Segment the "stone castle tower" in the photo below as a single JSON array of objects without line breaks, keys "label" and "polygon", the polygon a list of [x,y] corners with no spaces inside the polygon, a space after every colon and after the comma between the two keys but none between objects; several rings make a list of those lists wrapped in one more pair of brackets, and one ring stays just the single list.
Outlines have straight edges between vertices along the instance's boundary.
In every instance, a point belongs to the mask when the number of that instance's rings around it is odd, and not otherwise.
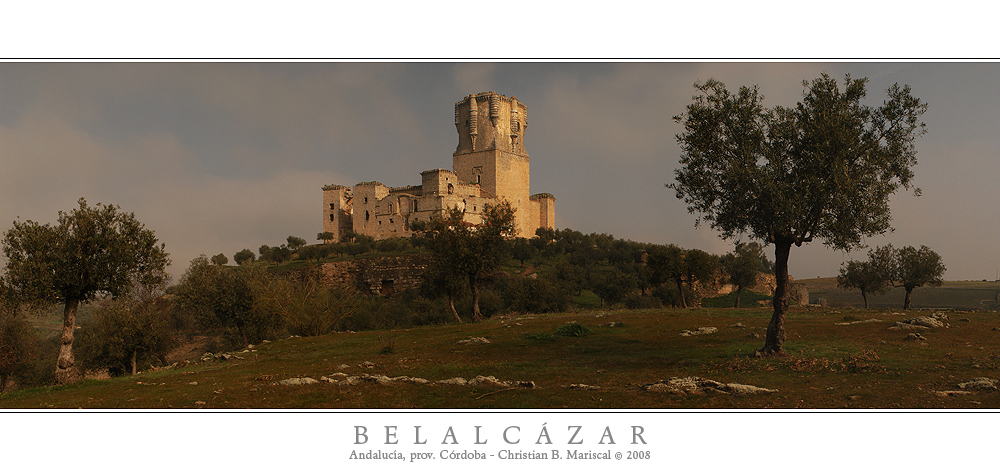
[{"label": "stone castle tower", "polygon": [[555,226],[554,196],[550,194],[530,194],[530,160],[524,146],[524,138],[527,127],[527,107],[514,97],[507,97],[491,91],[469,95],[455,105],[455,124],[459,137],[459,143],[453,155],[453,171],[438,169],[421,172],[422,182],[419,186],[390,188],[378,182],[359,183],[352,189],[338,185],[323,186],[323,230],[336,235],[335,241],[341,241],[347,229],[379,239],[410,236],[409,222],[428,219],[433,215],[442,215],[448,209],[457,206],[466,212],[466,221],[475,224],[480,222],[483,205],[507,200],[515,210],[515,221],[520,237],[531,238],[537,228]]}]

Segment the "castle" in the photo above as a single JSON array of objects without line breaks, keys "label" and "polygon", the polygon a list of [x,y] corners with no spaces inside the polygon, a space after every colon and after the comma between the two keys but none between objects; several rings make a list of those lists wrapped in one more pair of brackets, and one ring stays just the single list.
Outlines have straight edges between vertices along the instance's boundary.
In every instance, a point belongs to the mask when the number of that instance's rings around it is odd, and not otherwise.
[{"label": "castle", "polygon": [[453,157],[453,170],[435,169],[421,172],[421,185],[390,188],[378,182],[362,182],[351,188],[339,185],[323,186],[323,231],[334,235],[334,241],[344,241],[347,230],[379,239],[411,236],[410,222],[430,220],[433,215],[443,216],[447,210],[456,206],[464,212],[466,222],[480,224],[484,205],[508,201],[515,210],[516,236],[530,238],[538,228],[555,227],[554,195],[544,193],[529,195],[530,168],[529,157],[523,145],[527,126],[527,107],[514,97],[507,97],[491,91],[467,96],[455,105],[455,123],[460,139]]}]

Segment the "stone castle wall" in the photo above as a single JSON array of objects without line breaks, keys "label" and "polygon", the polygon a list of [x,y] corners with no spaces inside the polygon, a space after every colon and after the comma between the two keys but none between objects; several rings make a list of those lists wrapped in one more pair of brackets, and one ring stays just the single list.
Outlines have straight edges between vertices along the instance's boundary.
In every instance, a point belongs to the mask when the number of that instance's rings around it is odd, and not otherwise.
[{"label": "stone castle wall", "polygon": [[555,198],[549,194],[530,195],[530,161],[523,142],[527,126],[527,107],[514,97],[507,97],[491,91],[467,96],[455,105],[455,123],[459,136],[459,143],[453,155],[453,171],[438,169],[421,172],[421,185],[402,188],[390,188],[378,182],[358,183],[352,190],[344,186],[332,185],[323,187],[323,231],[334,233],[336,241],[343,241],[347,229],[378,239],[411,236],[410,223],[443,214],[448,208],[457,207],[463,210],[469,223],[480,224],[484,205],[507,200],[515,210],[515,222],[518,236],[530,238],[540,226],[555,228]]}]

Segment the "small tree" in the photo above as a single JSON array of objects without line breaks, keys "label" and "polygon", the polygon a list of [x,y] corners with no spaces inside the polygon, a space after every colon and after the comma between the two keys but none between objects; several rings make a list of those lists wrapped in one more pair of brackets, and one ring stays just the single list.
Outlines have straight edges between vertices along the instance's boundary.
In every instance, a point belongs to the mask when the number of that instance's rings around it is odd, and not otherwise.
[{"label": "small tree", "polygon": [[229,260],[228,259],[224,254],[220,253],[220,254],[216,255],[211,258],[211,262],[216,265],[218,266],[222,266],[227,265]]},{"label": "small tree", "polygon": [[250,343],[257,343],[276,334],[282,328],[282,321],[272,313],[258,310],[257,296],[269,278],[262,268],[251,266],[232,268],[212,265],[205,256],[201,255],[193,260],[174,290],[175,302],[178,309],[192,314],[204,329],[223,329],[228,340],[234,347],[245,346]]},{"label": "small tree", "polygon": [[735,308],[740,308],[740,297],[743,289],[754,284],[761,269],[761,262],[764,258],[763,249],[760,244],[755,242],[745,243],[738,242],[734,251],[723,256],[720,260],[721,265],[728,275],[729,283],[736,287]]},{"label": "small tree", "polygon": [[288,236],[286,240],[287,240],[288,249],[289,248],[293,251],[299,249],[307,244],[306,240],[302,238],[294,236]]},{"label": "small tree", "polygon": [[889,287],[889,281],[886,274],[881,274],[870,261],[857,261],[851,260],[840,268],[840,273],[837,277],[837,286],[843,289],[857,289],[861,291],[865,309],[869,308],[868,294],[885,294]]},{"label": "small tree", "polygon": [[134,214],[121,212],[117,206],[99,204],[91,208],[81,197],[78,208],[68,213],[59,212],[58,223],[54,226],[48,224],[42,225],[32,221],[18,222],[4,235],[3,250],[8,259],[6,279],[2,280],[16,300],[38,304],[64,303],[61,346],[55,372],[58,383],[74,382],[81,378],[73,354],[73,344],[78,304],[106,295],[119,296],[138,285],[150,288],[164,286],[168,279],[165,269],[169,261],[164,245],[158,243],[154,233],[136,220]]},{"label": "small tree", "polygon": [[909,309],[911,301],[911,294],[914,288],[924,286],[940,287],[943,282],[943,275],[946,269],[939,255],[926,246],[922,246],[918,249],[911,246],[906,246],[898,250],[896,258],[895,270],[892,283],[894,287],[901,287],[905,288],[904,310]]},{"label": "small tree", "polygon": [[256,260],[256,257],[252,250],[244,249],[234,254],[234,258],[233,258],[237,265],[242,266],[247,264],[252,263]]},{"label": "small tree", "polygon": [[820,239],[835,249],[848,250],[861,246],[862,238],[890,231],[889,197],[900,188],[910,189],[916,162],[915,139],[924,133],[924,124],[918,120],[928,106],[910,94],[910,87],[894,85],[887,90],[888,99],[879,107],[864,105],[867,79],[853,80],[847,75],[842,91],[835,80],[825,74],[811,82],[803,82],[804,96],[795,108],[764,108],[763,97],[756,87],[743,87],[734,95],[721,82],[712,79],[695,85],[699,92],[683,114],[674,118],[685,128],[676,138],[681,148],[680,169],[676,170],[676,183],[669,185],[688,206],[688,211],[699,215],[696,226],[704,219],[727,240],[743,236],[775,246],[776,286],[771,320],[759,356],[782,354],[785,337],[784,321],[789,305],[788,259],[791,247]]},{"label": "small tree", "polygon": [[484,205],[482,224],[472,225],[464,220],[464,212],[456,207],[449,210],[443,218],[435,216],[430,221],[425,229],[430,239],[428,245],[433,254],[439,270],[455,275],[461,275],[467,278],[472,293],[473,307],[473,321],[479,321],[483,319],[479,306],[479,289],[481,279],[496,270],[509,255],[506,239],[515,235],[514,210],[507,201],[494,205]]},{"label": "small tree", "polygon": [[321,232],[317,234],[317,240],[323,241],[324,244],[328,244],[328,243],[336,238],[334,234],[331,232],[325,231],[327,232]]},{"label": "small tree", "polygon": [[165,363],[165,355],[173,346],[173,340],[169,332],[169,322],[167,314],[154,300],[139,300],[127,297],[105,301],[94,311],[90,321],[82,326],[80,341],[80,356],[83,365],[89,369],[106,368],[113,374],[136,373],[140,364],[144,366],[157,362]]}]

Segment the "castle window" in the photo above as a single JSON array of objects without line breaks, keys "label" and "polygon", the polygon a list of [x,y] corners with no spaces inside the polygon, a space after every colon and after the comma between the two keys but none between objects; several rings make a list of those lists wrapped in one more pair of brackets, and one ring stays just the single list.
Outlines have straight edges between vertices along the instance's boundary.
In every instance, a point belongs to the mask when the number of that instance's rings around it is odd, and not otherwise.
[{"label": "castle window", "polygon": [[335,214],[330,214],[329,217],[331,222],[335,220]]},{"label": "castle window", "polygon": [[368,221],[369,221],[370,217],[370,215],[369,211],[366,210],[365,213],[365,220]]},{"label": "castle window", "polygon": [[413,212],[417,212],[417,201],[415,200],[413,201],[412,202],[412,210]]},{"label": "castle window", "polygon": [[364,198],[364,203],[367,204],[368,202],[368,198],[366,195]]},{"label": "castle window", "polygon": [[388,213],[392,213],[393,211],[393,205],[394,204],[390,203],[388,205]]},{"label": "castle window", "polygon": [[454,187],[453,185],[449,183],[447,187],[447,192],[450,196],[450,194],[454,194]]},{"label": "castle window", "polygon": [[395,220],[391,219],[389,220],[390,224],[392,224],[395,222],[393,221]]},{"label": "castle window", "polygon": [[336,210],[335,204],[333,203],[331,203],[330,206],[330,210]]}]

